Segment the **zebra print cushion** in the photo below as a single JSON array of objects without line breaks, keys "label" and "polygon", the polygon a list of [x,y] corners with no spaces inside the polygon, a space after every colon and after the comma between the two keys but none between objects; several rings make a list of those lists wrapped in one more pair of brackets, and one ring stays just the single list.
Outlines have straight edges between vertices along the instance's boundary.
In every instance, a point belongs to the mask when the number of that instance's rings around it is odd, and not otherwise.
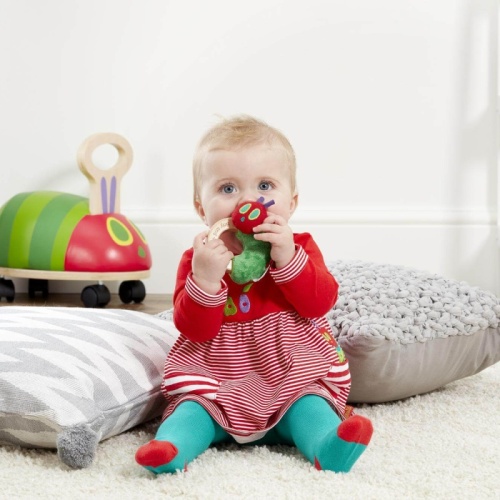
[{"label": "zebra print cushion", "polygon": [[160,392],[160,387],[166,354],[175,341],[177,333],[171,322],[139,312],[116,309],[100,309],[33,307],[10,307],[0,307],[0,443],[30,447],[57,448],[62,461],[74,468],[86,467],[92,463],[98,442],[161,414],[164,407],[164,399]]}]

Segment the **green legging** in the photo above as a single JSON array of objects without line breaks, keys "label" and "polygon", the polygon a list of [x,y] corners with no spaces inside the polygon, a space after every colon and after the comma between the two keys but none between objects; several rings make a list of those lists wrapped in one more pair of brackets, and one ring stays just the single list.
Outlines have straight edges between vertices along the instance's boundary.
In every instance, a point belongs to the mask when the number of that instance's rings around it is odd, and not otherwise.
[{"label": "green legging", "polygon": [[[347,472],[363,452],[371,436],[371,423],[363,417],[352,417],[353,424],[345,428],[343,433],[337,432],[343,425],[337,414],[326,400],[316,395],[306,395],[295,401],[276,426],[269,431],[263,438],[250,444],[282,444],[295,445],[304,456],[319,469],[332,470],[338,472]],[[175,446],[177,453],[166,463],[152,465],[144,465],[147,469],[157,474],[185,469],[188,463],[205,451],[211,445],[234,439],[219,425],[201,405],[193,401],[187,401],[180,404],[175,410],[160,426],[155,437],[155,451],[165,443],[169,443]],[[146,456],[154,443],[150,442],[139,449],[137,456]],[[352,432],[353,425],[357,428]],[[137,459],[139,463],[144,460]]]}]

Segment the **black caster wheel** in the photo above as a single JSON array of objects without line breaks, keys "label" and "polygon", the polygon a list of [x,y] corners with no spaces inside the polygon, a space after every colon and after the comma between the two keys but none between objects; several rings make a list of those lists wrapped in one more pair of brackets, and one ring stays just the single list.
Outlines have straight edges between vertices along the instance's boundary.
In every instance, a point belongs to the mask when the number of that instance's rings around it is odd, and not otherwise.
[{"label": "black caster wheel", "polygon": [[132,301],[139,303],[143,301],[146,295],[145,287],[142,281],[134,280],[122,282],[119,288],[119,296],[122,302],[126,304],[130,303]]},{"label": "black caster wheel", "polygon": [[7,302],[12,302],[14,301],[15,293],[15,287],[13,281],[2,278],[0,278],[0,301],[2,298],[6,298]]},{"label": "black caster wheel", "polygon": [[105,285],[92,285],[84,288],[81,294],[81,299],[85,306],[89,308],[102,308],[106,306],[110,301],[111,297],[110,293],[108,289]]},{"label": "black caster wheel", "polygon": [[34,298],[37,292],[40,292],[45,300],[48,296],[48,280],[40,279],[28,279],[28,293],[30,298]]}]

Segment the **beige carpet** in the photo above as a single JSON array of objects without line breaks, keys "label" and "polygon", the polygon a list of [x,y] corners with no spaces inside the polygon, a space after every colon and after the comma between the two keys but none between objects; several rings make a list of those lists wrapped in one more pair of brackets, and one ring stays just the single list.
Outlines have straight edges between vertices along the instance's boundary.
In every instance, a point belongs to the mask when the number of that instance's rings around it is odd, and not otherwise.
[{"label": "beige carpet", "polygon": [[375,432],[372,444],[349,474],[337,474],[317,471],[291,447],[238,447],[234,445],[209,450],[190,465],[189,472],[155,477],[135,464],[134,455],[136,448],[152,437],[156,425],[148,424],[99,444],[97,459],[89,469],[73,471],[61,463],[54,452],[41,450],[22,450],[10,447],[0,447],[0,498],[101,499],[267,499],[421,499],[500,499],[500,362],[479,374],[451,384],[433,393],[394,403],[358,408],[358,413],[369,416],[374,422]]}]

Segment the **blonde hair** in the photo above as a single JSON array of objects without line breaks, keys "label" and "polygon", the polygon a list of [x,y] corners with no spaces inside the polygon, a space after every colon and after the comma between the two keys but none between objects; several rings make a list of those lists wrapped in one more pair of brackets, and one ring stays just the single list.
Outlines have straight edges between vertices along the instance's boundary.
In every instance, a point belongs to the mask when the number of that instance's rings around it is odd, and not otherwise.
[{"label": "blonde hair", "polygon": [[289,167],[292,194],[296,192],[296,163],[295,154],[289,141],[281,132],[262,121],[247,115],[241,115],[230,118],[224,119],[206,132],[198,144],[193,161],[193,172],[194,204],[199,200],[202,164],[207,153],[217,150],[226,150],[233,151],[263,143],[282,149]]}]

